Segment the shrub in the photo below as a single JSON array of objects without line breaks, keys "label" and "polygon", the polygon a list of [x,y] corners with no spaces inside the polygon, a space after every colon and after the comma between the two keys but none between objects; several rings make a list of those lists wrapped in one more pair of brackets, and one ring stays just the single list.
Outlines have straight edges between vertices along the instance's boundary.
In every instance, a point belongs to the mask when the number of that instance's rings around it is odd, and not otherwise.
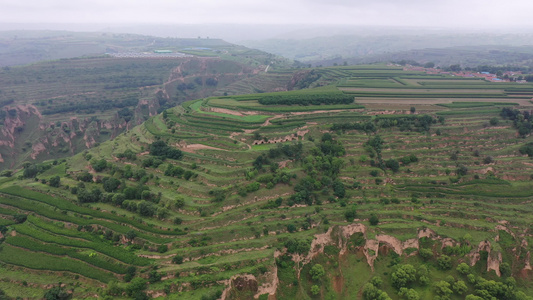
[{"label": "shrub", "polygon": [[59,187],[60,185],[60,177],[58,176],[56,176],[51,178],[50,177],[49,184],[52,187]]},{"label": "shrub", "polygon": [[416,270],[412,265],[408,264],[403,264],[405,265],[399,265],[395,271],[391,274],[392,278],[392,283],[395,288],[399,289],[403,287],[407,287],[408,286],[416,281]]},{"label": "shrub", "polygon": [[456,170],[457,175],[462,176],[466,175],[468,171],[468,168],[467,167],[463,165],[459,165],[457,169]]},{"label": "shrub", "polygon": [[157,251],[160,253],[164,253],[168,251],[168,246],[166,244],[162,244],[158,246]]},{"label": "shrub", "polygon": [[437,265],[439,269],[444,270],[450,270],[452,267],[452,262],[450,257],[446,255],[441,255],[437,260]]},{"label": "shrub", "polygon": [[27,215],[25,214],[16,214],[12,217],[14,217],[16,223],[20,224],[25,222],[27,219]]},{"label": "shrub", "polygon": [[318,295],[320,293],[320,289],[317,285],[313,285],[310,290],[312,295]]},{"label": "shrub", "polygon": [[470,272],[470,268],[467,264],[463,262],[458,265],[456,269],[459,273],[465,275],[469,273]]},{"label": "shrub", "polygon": [[85,171],[76,176],[77,180],[85,182],[92,182],[93,180],[93,176],[89,172]]},{"label": "shrub", "polygon": [[162,157],[172,159],[181,159],[183,155],[182,151],[178,149],[173,148],[169,146],[163,141],[159,140],[151,144],[149,149],[150,153],[151,154],[149,155]]},{"label": "shrub", "polygon": [[349,209],[345,211],[344,216],[345,214],[345,218],[348,222],[352,222],[355,217],[356,217],[356,211],[355,206],[354,206]]},{"label": "shrub", "polygon": [[428,260],[433,257],[433,253],[431,249],[427,248],[420,248],[419,250],[419,254],[422,259],[424,260]]},{"label": "shrub", "polygon": [[398,172],[400,167],[399,163],[396,159],[392,159],[392,158],[385,162],[385,166],[390,169],[394,172]]},{"label": "shrub", "polygon": [[322,279],[326,273],[324,267],[320,264],[315,264],[311,269],[309,272],[313,280],[318,281]]},{"label": "shrub", "polygon": [[183,256],[179,255],[177,255],[172,258],[172,263],[177,264],[182,264],[184,259]]},{"label": "shrub", "polygon": [[107,161],[105,159],[101,159],[99,160],[95,160],[91,162],[91,165],[93,169],[97,172],[100,172],[104,170],[108,167]]}]

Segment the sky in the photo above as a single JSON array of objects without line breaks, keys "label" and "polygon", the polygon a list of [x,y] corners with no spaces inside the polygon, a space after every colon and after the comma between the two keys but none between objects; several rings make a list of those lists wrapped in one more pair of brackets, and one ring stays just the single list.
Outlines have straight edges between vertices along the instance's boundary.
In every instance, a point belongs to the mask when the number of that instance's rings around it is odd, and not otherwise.
[{"label": "sky", "polygon": [[330,25],[386,26],[462,28],[476,29],[509,28],[533,28],[533,19],[530,14],[533,10],[533,1],[527,0],[351,0],[0,0],[0,23],[86,23],[107,25],[122,24],[297,24]]}]

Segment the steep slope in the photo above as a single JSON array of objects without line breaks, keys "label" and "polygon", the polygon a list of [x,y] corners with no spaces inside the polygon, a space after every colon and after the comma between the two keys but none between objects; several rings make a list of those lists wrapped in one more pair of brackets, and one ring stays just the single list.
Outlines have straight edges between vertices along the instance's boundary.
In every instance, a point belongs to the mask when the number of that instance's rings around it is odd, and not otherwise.
[{"label": "steep slope", "polygon": [[[230,85],[261,75],[269,64],[271,73],[276,73],[275,69],[285,66],[286,62],[269,54],[216,40],[201,41],[172,39],[166,42],[159,41],[150,47],[164,46],[171,49],[183,49],[195,54],[181,57],[167,57],[163,54],[154,54],[150,57],[109,57],[65,59],[18,67],[5,67],[0,72],[0,120],[3,124],[0,135],[0,169],[19,167],[23,161],[39,162],[46,159],[68,157],[114,137],[162,111],[184,101],[224,93],[236,94],[243,91],[234,89]],[[267,77],[261,80],[264,90],[270,91],[287,88],[283,78],[289,81],[290,73],[285,73],[281,79],[272,80]],[[89,35],[87,41],[98,42]],[[61,43],[68,44],[71,39],[67,39]],[[194,48],[201,45],[212,48]],[[133,38],[132,44],[140,42]]]}]

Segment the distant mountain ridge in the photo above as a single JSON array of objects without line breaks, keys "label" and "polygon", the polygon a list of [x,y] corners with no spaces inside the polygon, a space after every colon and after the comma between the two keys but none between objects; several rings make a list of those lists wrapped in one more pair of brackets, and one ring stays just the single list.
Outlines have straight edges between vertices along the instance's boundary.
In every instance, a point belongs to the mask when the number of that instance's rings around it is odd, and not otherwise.
[{"label": "distant mountain ridge", "polygon": [[416,49],[485,46],[500,46],[515,47],[527,45],[533,45],[533,34],[492,34],[488,33],[480,34],[475,33],[463,34],[435,33],[436,34],[421,33],[420,35],[410,34],[379,34],[371,35],[365,34],[326,36],[300,40],[296,39],[272,39],[261,41],[247,41],[242,43],[243,45],[304,62],[316,63],[334,59],[349,59],[353,61],[357,59],[370,58],[381,55]]},{"label": "distant mountain ridge", "polygon": [[230,46],[231,44],[220,39],[191,39],[165,38],[133,34],[125,34],[98,32],[43,31],[33,31],[18,30],[0,32],[0,67],[6,66],[23,65],[45,60],[53,60],[86,56],[99,56],[109,52],[150,51],[161,49],[171,49],[176,51],[181,48],[190,47],[213,47]]}]

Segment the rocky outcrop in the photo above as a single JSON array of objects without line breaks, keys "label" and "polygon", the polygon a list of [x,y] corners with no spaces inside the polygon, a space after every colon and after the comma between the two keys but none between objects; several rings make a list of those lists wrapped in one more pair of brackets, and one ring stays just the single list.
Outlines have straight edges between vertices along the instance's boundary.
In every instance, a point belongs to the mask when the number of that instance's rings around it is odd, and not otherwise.
[{"label": "rocky outcrop", "polygon": [[233,276],[230,280],[228,280],[226,289],[222,293],[221,299],[225,300],[226,299],[237,299],[233,295],[233,293],[246,292],[246,291],[251,292],[255,295],[259,289],[257,280],[254,275],[246,274],[242,275]]},{"label": "rocky outcrop", "polygon": [[372,270],[373,272],[374,270],[374,261],[377,259],[379,250],[379,242],[376,240],[367,240],[364,248],[363,252],[367,260],[367,262],[370,266]]},{"label": "rocky outcrop", "polygon": [[499,277],[501,276],[500,267],[500,265],[502,261],[502,254],[498,252],[499,253],[493,254],[495,253],[489,254],[489,255],[487,259],[487,272],[491,271],[491,270],[495,271],[496,275]]},{"label": "rocky outcrop", "polygon": [[35,117],[40,120],[42,117],[38,110],[35,106],[31,105],[19,105],[12,107],[7,107],[4,109],[7,113],[4,121],[4,125],[0,131],[0,146],[4,145],[9,147],[14,150],[15,146],[16,135],[21,131],[25,130],[26,121],[31,117]]}]

